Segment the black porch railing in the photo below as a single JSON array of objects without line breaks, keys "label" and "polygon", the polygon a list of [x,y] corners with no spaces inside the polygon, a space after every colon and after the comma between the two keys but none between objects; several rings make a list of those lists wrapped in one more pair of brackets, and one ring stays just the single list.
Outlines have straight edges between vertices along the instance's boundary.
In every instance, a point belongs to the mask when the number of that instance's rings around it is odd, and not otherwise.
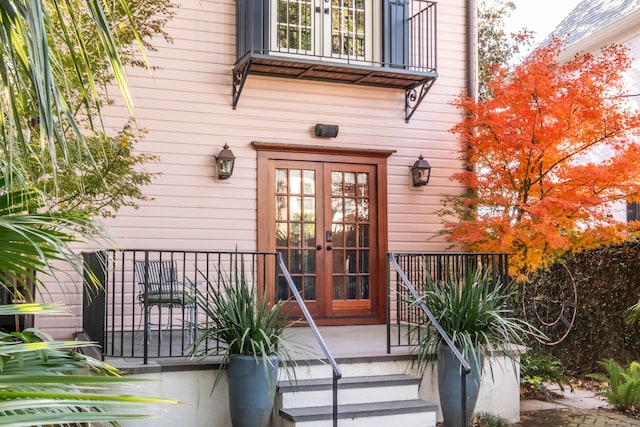
[{"label": "black porch railing", "polygon": [[422,330],[414,326],[427,324],[424,312],[417,304],[410,304],[415,299],[410,288],[413,287],[419,293],[427,282],[428,274],[436,281],[453,277],[464,277],[471,272],[481,270],[489,274],[492,282],[509,283],[508,264],[508,254],[492,253],[390,253],[389,258],[389,266],[387,272],[387,351],[390,352],[392,347],[399,347],[414,346],[420,341]]},{"label": "black porch railing", "polygon": [[[150,250],[110,250],[83,254],[85,262],[85,281],[90,280],[90,273],[102,284],[102,289],[92,291],[90,286],[85,286],[83,310],[83,329],[90,339],[99,342],[103,357],[143,358],[146,364],[149,358],[180,357],[189,356],[196,332],[194,324],[200,320],[195,303],[196,286],[204,291],[208,282],[219,286],[222,280],[242,268],[247,279],[252,285],[260,287],[260,295],[272,296],[276,279],[283,280],[283,273],[278,262],[277,253],[263,252],[229,252]],[[218,347],[220,343],[207,341],[205,349]]]}]

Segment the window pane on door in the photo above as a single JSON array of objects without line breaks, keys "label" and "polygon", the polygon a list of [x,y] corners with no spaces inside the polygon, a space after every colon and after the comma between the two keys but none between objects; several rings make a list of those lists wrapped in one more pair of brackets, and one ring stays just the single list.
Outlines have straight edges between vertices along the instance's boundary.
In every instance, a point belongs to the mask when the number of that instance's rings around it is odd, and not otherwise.
[{"label": "window pane on door", "polygon": [[[275,170],[276,188],[275,200],[276,206],[275,224],[276,238],[276,250],[281,253],[294,283],[305,300],[313,300],[316,296],[316,211],[316,172],[312,170],[279,168]],[[276,296],[279,300],[286,300],[292,297],[290,290],[282,276],[277,281]]]},{"label": "window pane on door", "polygon": [[310,51],[313,43],[312,38],[313,34],[312,23],[312,0],[278,0],[277,24],[277,45],[279,49],[290,51]]}]

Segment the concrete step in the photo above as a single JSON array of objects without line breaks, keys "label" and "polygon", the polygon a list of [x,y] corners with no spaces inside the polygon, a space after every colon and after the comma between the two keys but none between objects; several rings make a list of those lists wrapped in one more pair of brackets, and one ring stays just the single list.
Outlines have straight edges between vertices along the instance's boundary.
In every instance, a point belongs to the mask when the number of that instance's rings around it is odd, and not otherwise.
[{"label": "concrete step", "polygon": [[[418,389],[420,382],[420,378],[407,375],[379,375],[377,376],[353,377],[342,378],[338,382],[338,402],[342,405],[346,404],[369,403],[399,400],[418,400]],[[295,383],[284,381],[279,382],[277,390],[276,408],[296,408],[318,406],[332,406],[333,393],[332,395],[333,386],[332,379],[328,378],[314,379],[299,380]]]},{"label": "concrete step", "polygon": [[[414,427],[435,427],[437,406],[420,399],[411,400],[338,405],[338,419],[340,427],[387,427],[391,426]],[[332,427],[333,406],[319,406],[315,407],[279,409],[281,427]]]}]

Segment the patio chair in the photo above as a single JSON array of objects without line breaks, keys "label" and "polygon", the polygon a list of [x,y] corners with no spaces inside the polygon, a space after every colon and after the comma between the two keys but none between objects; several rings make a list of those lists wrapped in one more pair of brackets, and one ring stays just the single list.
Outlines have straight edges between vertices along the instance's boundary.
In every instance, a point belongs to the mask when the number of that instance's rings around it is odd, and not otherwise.
[{"label": "patio chair", "polygon": [[[189,326],[189,339],[191,344],[195,338],[195,318],[196,314],[195,295],[195,285],[191,283],[185,283],[177,281],[177,270],[175,261],[148,260],[134,261],[135,276],[139,287],[138,300],[144,308],[146,304],[146,340],[149,340],[148,332],[153,324],[151,320],[152,307],[158,307],[160,339],[162,338],[162,329],[161,308],[179,308],[182,313],[182,321],[181,328],[184,329],[185,312],[188,312]],[[167,331],[172,324],[170,319],[166,326]]]}]

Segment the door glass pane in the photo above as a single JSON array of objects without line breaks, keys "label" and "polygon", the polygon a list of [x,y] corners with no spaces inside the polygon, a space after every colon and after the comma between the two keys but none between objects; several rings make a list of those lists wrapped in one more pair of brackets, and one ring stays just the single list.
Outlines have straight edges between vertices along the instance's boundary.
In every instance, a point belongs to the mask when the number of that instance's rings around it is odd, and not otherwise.
[{"label": "door glass pane", "polygon": [[313,247],[316,245],[315,228],[315,224],[313,223],[305,223],[304,226],[303,246],[306,247]]},{"label": "door glass pane", "polygon": [[365,250],[360,250],[359,253],[359,264],[358,269],[360,273],[369,273],[369,251]]},{"label": "door glass pane", "polygon": [[343,194],[342,176],[343,176],[342,172],[337,172],[335,171],[331,173],[331,191],[333,196],[342,196]]},{"label": "door glass pane", "polygon": [[359,247],[364,248],[368,248],[369,246],[369,225],[365,224],[361,224],[363,225],[359,225]]},{"label": "door glass pane", "polygon": [[356,192],[356,177],[355,173],[349,172],[344,174],[344,194],[348,196],[355,196]]},{"label": "door glass pane", "polygon": [[354,224],[347,224],[346,227],[346,231],[345,235],[346,239],[346,247],[356,247],[356,225]]},{"label": "door glass pane", "polygon": [[301,224],[299,223],[291,223],[290,225],[289,244],[292,247],[301,247],[302,239],[301,233],[302,229]]},{"label": "door glass pane", "polygon": [[289,171],[290,176],[289,179],[289,194],[301,194],[301,187],[302,171],[293,169]]},{"label": "door glass pane", "polygon": [[369,284],[369,276],[360,276],[361,299],[369,299],[370,295]]},{"label": "door glass pane", "polygon": [[356,199],[352,198],[345,198],[344,201],[344,213],[345,221],[350,222],[354,222],[356,217]]},{"label": "door glass pane", "polygon": [[304,197],[303,199],[304,209],[304,221],[315,221],[315,198],[313,197]]},{"label": "door glass pane", "polygon": [[332,226],[333,240],[333,246],[336,247],[344,247],[344,226],[341,224],[333,224]]},{"label": "door glass pane", "polygon": [[337,250],[335,249],[332,251],[333,255],[333,273],[337,274],[338,273],[343,273],[345,272],[344,267],[344,261],[343,257],[344,255],[344,251],[342,250]]},{"label": "door glass pane", "polygon": [[315,277],[311,276],[305,276],[304,279],[304,290],[303,294],[305,300],[315,300],[316,298],[316,288]]},{"label": "door glass pane", "polygon": [[289,219],[293,221],[298,221],[302,219],[302,202],[301,197],[292,196],[289,200],[289,211],[290,215]]},{"label": "door glass pane", "polygon": [[348,276],[347,279],[347,299],[356,299],[357,292],[356,283],[357,278],[354,276]]},{"label": "door glass pane", "polygon": [[302,272],[302,250],[290,250],[290,256],[288,268],[291,274],[298,274]]},{"label": "door glass pane", "polygon": [[289,298],[289,291],[288,286],[286,280],[284,276],[279,276],[277,281],[276,290],[276,299],[277,301],[286,300]]},{"label": "door glass pane", "polygon": [[343,212],[343,199],[341,198],[332,198],[332,221],[335,222],[340,222],[342,221],[344,217]]},{"label": "door glass pane", "polygon": [[360,197],[367,197],[369,196],[369,192],[368,175],[367,173],[359,173],[357,176],[357,195]]},{"label": "door glass pane", "polygon": [[367,199],[359,199],[358,202],[358,210],[357,208],[358,221],[368,221],[369,219],[369,200]]},{"label": "door glass pane", "polygon": [[345,264],[345,268],[346,272],[351,273],[355,273],[357,272],[356,253],[358,251],[352,250],[347,250],[346,253]]},{"label": "door glass pane", "polygon": [[288,200],[287,196],[277,196],[276,199],[276,220],[287,220],[288,216]]},{"label": "door glass pane", "polygon": [[306,194],[314,195],[315,193],[315,171],[307,170],[305,170],[303,176],[304,174],[303,185],[303,193]]},{"label": "door glass pane", "polygon": [[311,274],[315,273],[316,267],[316,253],[315,249],[311,250],[305,250],[303,254],[304,255],[303,268],[303,272],[306,273],[311,273]]},{"label": "door glass pane", "polygon": [[277,223],[276,226],[276,248],[284,247],[288,247],[289,237],[287,223]]},{"label": "door glass pane", "polygon": [[288,191],[288,187],[287,170],[285,169],[276,169],[276,194],[286,194]]},{"label": "door glass pane", "polygon": [[343,276],[335,276],[334,274],[333,279],[333,299],[336,300],[345,300]]}]

